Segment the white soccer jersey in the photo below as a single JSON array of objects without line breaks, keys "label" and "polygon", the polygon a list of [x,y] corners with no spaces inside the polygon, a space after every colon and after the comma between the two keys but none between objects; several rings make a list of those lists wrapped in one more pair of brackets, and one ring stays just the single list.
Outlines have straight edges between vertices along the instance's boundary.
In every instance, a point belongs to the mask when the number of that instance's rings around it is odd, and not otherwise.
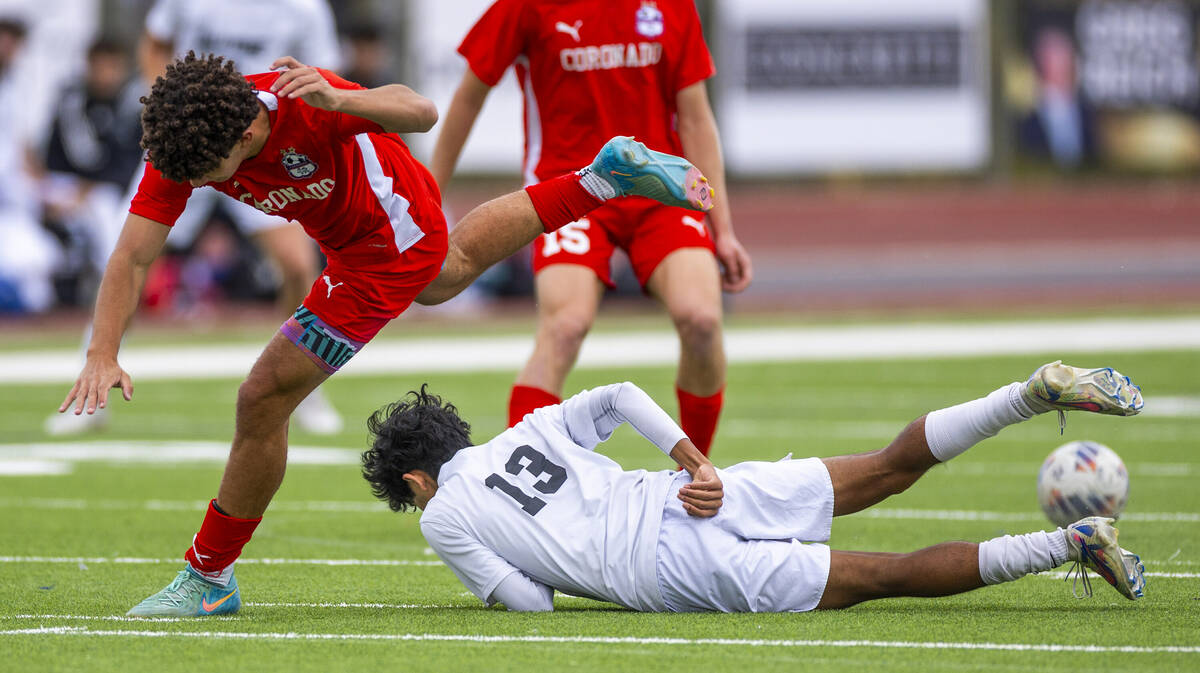
[{"label": "white soccer jersey", "polygon": [[146,18],[146,30],[156,40],[173,43],[177,56],[194,49],[198,53],[213,53],[233,60],[241,73],[249,75],[268,71],[272,61],[287,54],[306,64],[336,70],[340,67],[340,57],[332,12],[324,0],[181,0],[157,0]]},{"label": "white soccer jersey", "polygon": [[464,449],[440,468],[437,491],[420,518],[421,531],[432,548],[476,596],[490,604],[495,587],[512,574],[523,571],[532,580],[569,594],[596,598],[643,611],[666,611],[656,578],[656,552],[665,501],[677,472],[625,471],[614,461],[592,450],[625,421],[667,454],[686,435],[645,393],[629,382],[585,391],[560,404],[541,408],[486,444]]}]

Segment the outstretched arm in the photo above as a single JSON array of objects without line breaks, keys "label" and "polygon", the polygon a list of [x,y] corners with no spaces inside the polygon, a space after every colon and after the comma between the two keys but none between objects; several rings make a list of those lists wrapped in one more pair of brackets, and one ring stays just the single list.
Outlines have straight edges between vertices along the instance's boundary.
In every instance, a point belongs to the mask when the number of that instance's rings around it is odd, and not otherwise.
[{"label": "outstretched arm", "polygon": [[313,107],[357,116],[377,123],[388,133],[428,132],[437,121],[438,113],[433,102],[404,85],[392,84],[372,89],[344,89],[335,87],[315,68],[303,64],[292,57],[286,56],[276,60],[271,68],[288,68],[271,87],[272,92],[281,97],[300,98]]},{"label": "outstretched arm", "polygon": [[64,412],[75,402],[75,413],[94,413],[96,409],[106,407],[109,389],[120,387],[126,400],[131,400],[133,389],[131,378],[118,364],[117,357],[121,339],[136,309],[149,266],[159,255],[169,232],[169,227],[141,216],[129,214],[116,246],[110,258],[101,283],[96,304],[93,331],[84,368],[60,407],[59,412]]}]

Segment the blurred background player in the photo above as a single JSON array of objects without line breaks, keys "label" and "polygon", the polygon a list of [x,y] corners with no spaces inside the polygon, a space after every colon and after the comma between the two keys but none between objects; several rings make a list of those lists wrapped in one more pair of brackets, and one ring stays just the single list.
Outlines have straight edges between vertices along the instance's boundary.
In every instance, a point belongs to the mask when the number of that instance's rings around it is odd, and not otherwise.
[{"label": "blurred background player", "polygon": [[[692,0],[645,2],[641,0],[552,2],[547,0],[499,0],[484,13],[458,48],[469,65],[448,109],[431,159],[431,172],[444,190],[486,96],[513,63],[525,95],[525,155],[523,174],[526,185],[556,177],[585,162],[612,135],[632,135],[653,149],[684,156],[708,176],[718,194],[724,193],[724,169],[718,134],[703,82],[716,72]],[[533,256],[538,322],[534,350],[512,389],[509,404],[510,426],[538,407],[559,402],[565,379],[592,324],[605,286],[612,287],[610,261],[616,247],[627,251],[640,286],[664,305],[680,335],[681,353],[676,385],[682,428],[707,456],[723,402],[726,367],[721,328],[722,315],[721,290],[738,293],[749,285],[752,275],[750,258],[735,236],[727,200],[719,197],[708,218],[711,235],[702,216],[635,197],[621,199],[533,243]]]},{"label": "blurred background player", "polygon": [[128,51],[121,43],[102,37],[88,48],[86,73],[66,88],[58,99],[45,155],[46,174],[41,191],[46,222],[77,243],[67,250],[87,258],[79,264],[86,268],[86,277],[81,283],[82,301],[91,302],[96,284],[120,233],[126,202],[123,197],[132,175],[140,169],[140,87],[132,80]]},{"label": "blurred background player", "polygon": [[[221,0],[199,3],[182,0],[157,0],[146,16],[145,30],[137,47],[138,64],[148,89],[176,56],[190,51],[218,54],[233,62],[242,73],[267,72],[273,60],[281,55],[291,55],[301,62],[337,71],[341,63],[333,16],[325,0],[257,0],[253,2]],[[186,250],[197,239],[220,203],[238,229],[263,250],[279,274],[280,284],[276,302],[284,318],[302,301],[321,269],[317,250],[298,224],[261,212],[248,205],[225,200],[213,189],[195,190],[167,243],[175,250]],[[335,434],[343,428],[343,420],[318,387],[297,409],[295,420],[302,429],[317,434]],[[53,415],[46,421],[46,431],[54,435],[76,434],[106,424],[107,409],[94,415]],[[125,202],[129,201],[143,174],[137,172]],[[85,349],[90,336],[90,327],[84,338]]]}]

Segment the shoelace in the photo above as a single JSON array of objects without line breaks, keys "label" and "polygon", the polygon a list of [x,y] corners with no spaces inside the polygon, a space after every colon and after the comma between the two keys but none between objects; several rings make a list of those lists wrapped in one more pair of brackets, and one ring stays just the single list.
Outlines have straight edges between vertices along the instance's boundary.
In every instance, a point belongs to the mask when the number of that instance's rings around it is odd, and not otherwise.
[{"label": "shoelace", "polygon": [[162,595],[163,601],[174,607],[182,605],[188,596],[193,592],[194,588],[187,584],[183,578],[178,578],[164,590]]},{"label": "shoelace", "polygon": [[1066,419],[1066,415],[1065,411],[1061,409],[1057,409],[1057,413],[1060,427],[1060,437],[1065,433]]},{"label": "shoelace", "polygon": [[[1082,561],[1075,561],[1067,573],[1063,581],[1072,580],[1072,594],[1076,599],[1091,598],[1093,593],[1091,582],[1086,569]],[[1078,594],[1078,585],[1081,583],[1083,587],[1083,595]]]}]

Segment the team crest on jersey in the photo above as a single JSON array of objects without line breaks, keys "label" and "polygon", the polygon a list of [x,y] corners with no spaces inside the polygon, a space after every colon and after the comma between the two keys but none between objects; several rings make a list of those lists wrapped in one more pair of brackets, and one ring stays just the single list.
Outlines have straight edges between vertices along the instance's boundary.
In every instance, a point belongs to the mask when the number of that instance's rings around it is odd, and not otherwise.
[{"label": "team crest on jersey", "polygon": [[648,38],[652,38],[660,36],[664,30],[663,14],[652,0],[646,0],[636,12],[636,29],[638,33]]},{"label": "team crest on jersey", "polygon": [[281,163],[291,178],[299,180],[312,176],[318,169],[318,165],[307,156],[299,153],[293,148],[281,151],[282,158]]}]

